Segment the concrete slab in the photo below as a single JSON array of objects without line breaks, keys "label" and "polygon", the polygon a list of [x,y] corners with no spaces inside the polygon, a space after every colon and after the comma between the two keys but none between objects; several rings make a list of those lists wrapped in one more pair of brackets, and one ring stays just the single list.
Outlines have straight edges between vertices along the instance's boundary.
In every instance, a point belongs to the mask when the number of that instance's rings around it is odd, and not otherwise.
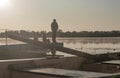
[{"label": "concrete slab", "polygon": [[103,77],[111,74],[99,73],[92,72],[82,71],[68,70],[63,69],[51,68],[38,68],[36,69],[24,69],[20,71],[26,72],[39,74],[46,75],[60,76],[72,77],[75,78],[73,77],[77,78],[75,77],[80,78],[96,78]]},{"label": "concrete slab", "polygon": [[115,64],[120,65],[120,60],[110,60],[112,61],[107,61],[101,62],[104,64]]}]

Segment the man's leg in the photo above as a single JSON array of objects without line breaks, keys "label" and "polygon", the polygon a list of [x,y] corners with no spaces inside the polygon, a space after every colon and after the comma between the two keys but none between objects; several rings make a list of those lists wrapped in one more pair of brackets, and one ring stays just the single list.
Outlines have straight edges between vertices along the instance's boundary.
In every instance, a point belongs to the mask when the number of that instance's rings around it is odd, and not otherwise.
[{"label": "man's leg", "polygon": [[53,43],[56,43],[56,31],[54,31],[52,37]]}]

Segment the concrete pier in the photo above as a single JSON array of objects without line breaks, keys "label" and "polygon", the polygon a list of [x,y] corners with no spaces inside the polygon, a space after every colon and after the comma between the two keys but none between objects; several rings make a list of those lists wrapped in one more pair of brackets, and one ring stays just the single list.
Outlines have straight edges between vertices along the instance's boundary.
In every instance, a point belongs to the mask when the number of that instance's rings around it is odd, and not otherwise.
[{"label": "concrete pier", "polygon": [[[0,60],[0,78],[12,78],[12,75],[17,75],[15,74],[16,73],[12,74],[12,70],[16,70],[14,69],[19,70],[29,68],[58,68],[63,69],[76,70],[80,70],[83,63],[86,59],[82,57],[66,57],[64,58],[59,58],[61,59],[57,58],[51,59],[41,58],[27,59],[23,59],[9,60]],[[23,78],[27,78],[25,77],[20,77]]]}]

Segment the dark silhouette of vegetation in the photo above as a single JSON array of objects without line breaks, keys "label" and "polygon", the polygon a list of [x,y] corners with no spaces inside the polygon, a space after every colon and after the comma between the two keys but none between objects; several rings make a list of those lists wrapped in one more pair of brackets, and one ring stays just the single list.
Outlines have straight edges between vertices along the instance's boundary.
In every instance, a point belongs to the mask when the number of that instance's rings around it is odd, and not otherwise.
[{"label": "dark silhouette of vegetation", "polygon": [[[82,32],[72,31],[73,32],[69,31],[63,32],[62,30],[58,30],[57,35],[57,37],[120,37],[120,31],[80,31]],[[52,36],[52,32],[51,31],[47,32],[43,31],[39,31],[35,32],[36,31],[29,31],[22,30],[18,31],[7,31],[7,33],[10,33],[16,35],[20,35],[28,38],[38,36],[38,37],[42,37],[43,32],[45,32],[47,36],[47,37],[51,37]],[[6,36],[5,32],[1,32],[0,35],[0,37],[6,37]]]}]

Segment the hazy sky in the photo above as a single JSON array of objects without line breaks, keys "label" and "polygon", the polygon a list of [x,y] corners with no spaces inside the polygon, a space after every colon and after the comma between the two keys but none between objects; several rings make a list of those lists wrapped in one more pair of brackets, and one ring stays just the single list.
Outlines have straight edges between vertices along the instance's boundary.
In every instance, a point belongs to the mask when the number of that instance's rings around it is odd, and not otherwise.
[{"label": "hazy sky", "polygon": [[[52,21],[52,19],[56,18],[59,25],[59,28],[65,31],[75,31],[73,30],[80,31],[84,31],[90,30],[88,31],[101,30],[120,30],[120,0],[7,0],[9,1],[9,5],[4,3],[4,6],[0,6],[0,29],[18,29],[33,30],[37,30],[35,31],[42,30],[50,30],[50,25]],[[4,1],[2,0],[0,0],[0,1]]]}]

